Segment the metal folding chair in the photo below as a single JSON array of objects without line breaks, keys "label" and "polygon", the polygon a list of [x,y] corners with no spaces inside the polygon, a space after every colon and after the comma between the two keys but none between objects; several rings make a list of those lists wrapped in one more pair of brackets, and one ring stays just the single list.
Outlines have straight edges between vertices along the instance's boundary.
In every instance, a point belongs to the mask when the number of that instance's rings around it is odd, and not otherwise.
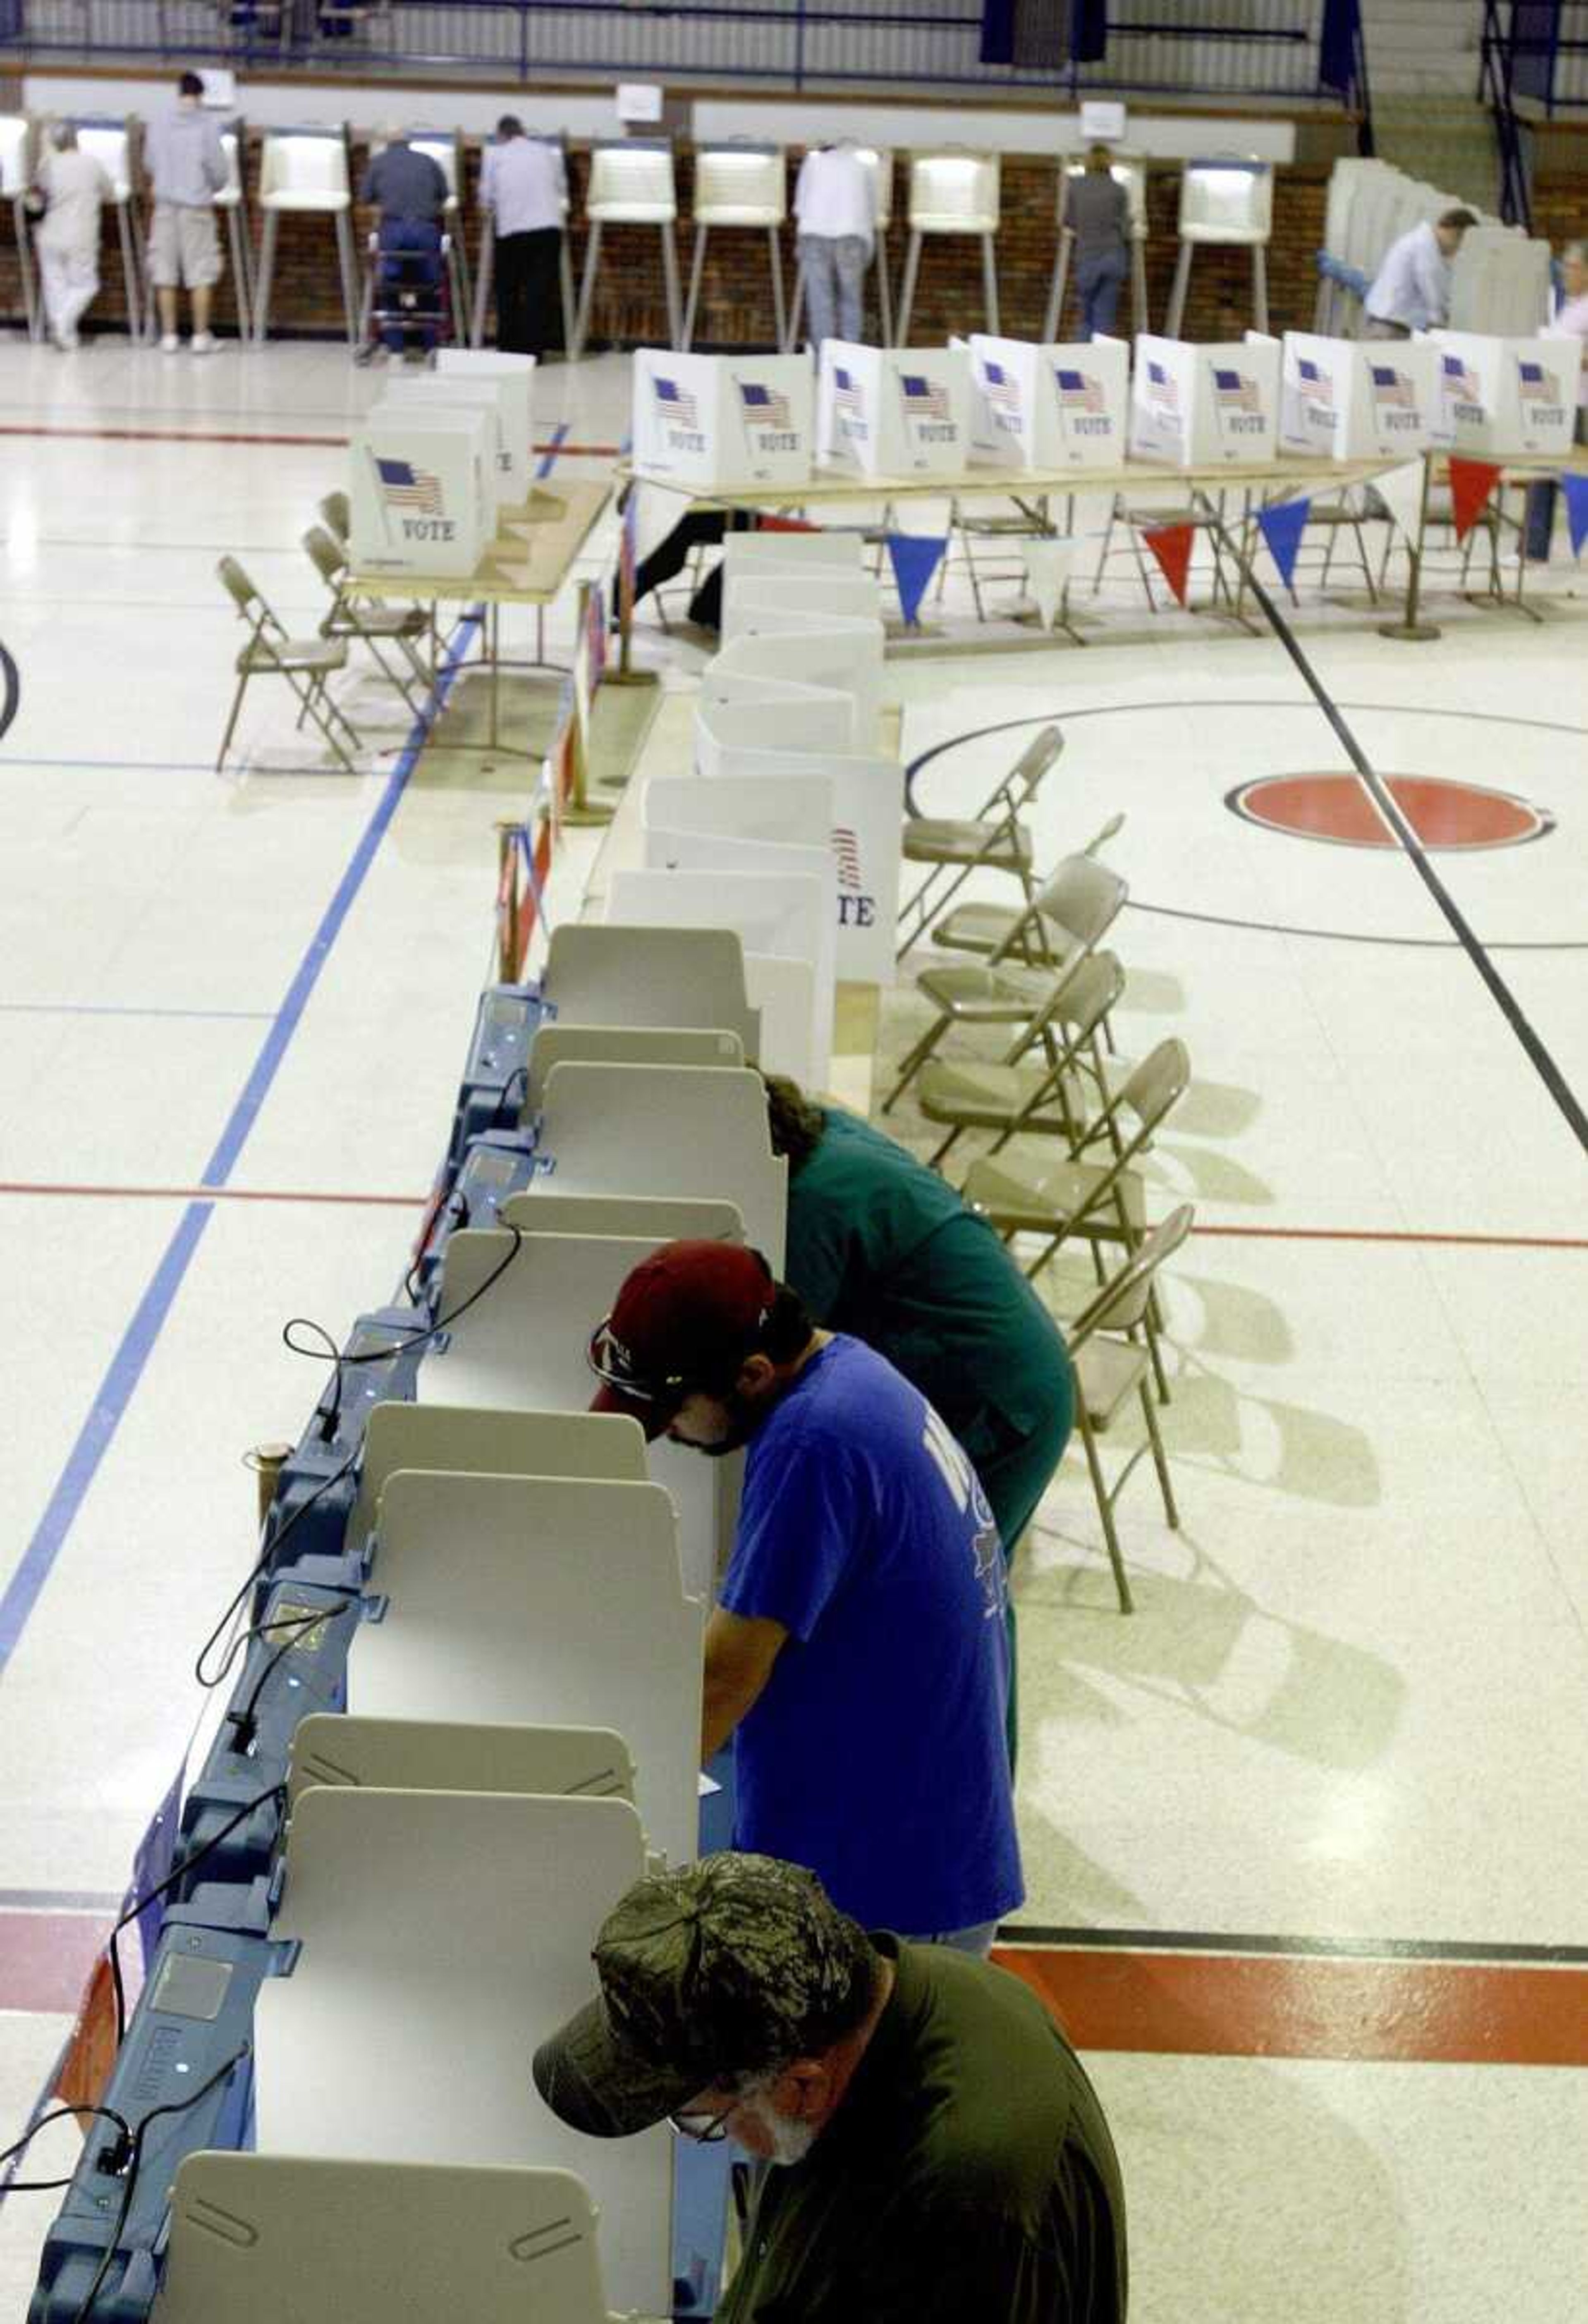
[{"label": "metal folding chair", "polygon": [[[420,646],[429,635],[429,619],[424,608],[364,602],[348,587],[349,569],[346,550],[324,526],[313,526],[302,537],[302,546],[331,595],[331,606],[320,625],[320,636],[365,644],[384,677],[396,687],[415,716],[422,710],[435,679]],[[384,648],[396,648],[408,670],[388,659]]]},{"label": "metal folding chair", "polygon": [[[1132,1612],[1133,1603],[1114,1522],[1114,1507],[1132,1471],[1149,1451],[1156,1466],[1167,1522],[1177,1530],[1179,1518],[1160,1431],[1146,1381],[1150,1358],[1143,1326],[1159,1268],[1184,1243],[1194,1221],[1194,1206],[1185,1204],[1156,1228],[1067,1328],[1066,1339],[1076,1381],[1076,1418],[1122,1613]],[[1138,1397],[1146,1425],[1146,1441],[1130,1456],[1110,1487],[1103,1475],[1096,1441],[1109,1429],[1133,1393]]]},{"label": "metal folding chair", "polygon": [[342,638],[292,639],[237,561],[229,556],[219,558],[217,573],[250,632],[236,659],[237,685],[216,763],[216,772],[222,772],[249,680],[257,676],[275,674],[288,682],[303,715],[311,718],[347,773],[359,772],[342,738],[345,734],[355,751],[361,746],[361,735],[330,697],[328,679],[347,663],[347,643]]},{"label": "metal folding chair", "polygon": [[[922,1067],[916,1096],[923,1117],[948,1132],[928,1159],[938,1168],[965,1129],[983,1129],[997,1133],[996,1151],[1014,1135],[1029,1132],[1062,1137],[1073,1155],[1085,1143],[1103,1073],[1099,1044],[1101,1024],[1124,989],[1124,971],[1113,953],[1101,952],[1081,956],[1058,980],[1048,1006],[1022,1030],[1002,1057],[995,1062],[932,1059]],[[1045,1052],[1041,1062],[1026,1062],[1039,1047]]]},{"label": "metal folding chair", "polygon": [[[903,860],[931,866],[925,879],[900,908],[898,957],[902,957],[923,931],[933,911],[939,910],[977,869],[1009,872],[1019,881],[1028,907],[1034,892],[1031,842],[1019,815],[1033,802],[1045,777],[1063,751],[1064,738],[1057,724],[1042,729],[971,818],[907,817],[902,830]],[[939,882],[946,878],[947,885],[938,893]]]}]

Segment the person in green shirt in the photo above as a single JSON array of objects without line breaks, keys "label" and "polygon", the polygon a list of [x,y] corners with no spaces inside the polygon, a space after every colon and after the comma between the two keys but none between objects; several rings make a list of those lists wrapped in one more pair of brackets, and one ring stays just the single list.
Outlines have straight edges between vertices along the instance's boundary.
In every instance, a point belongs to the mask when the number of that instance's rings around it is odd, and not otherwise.
[{"label": "person in green shirt", "polygon": [[[817,1325],[866,1341],[927,1397],[972,1461],[994,1514],[1006,1560],[1011,1559],[1062,1457],[1074,1421],[1074,1382],[1066,1344],[1057,1325],[986,1220],[968,1209],[955,1188],[897,1142],[840,1107],[819,1105],[784,1076],[766,1075],[771,1144],[789,1163],[784,1279],[799,1293]],[[1015,1614],[1010,1600],[1011,1687],[1008,1724],[1011,1766],[1018,1729]]]},{"label": "person in green shirt", "polygon": [[1074,2052],[1033,1992],[997,1965],[864,1930],[835,1909],[814,1874],[771,1858],[726,1853],[637,1882],[603,1923],[594,1950],[600,1993],[535,2050],[532,2070],[542,2098],[561,2121],[591,2136],[626,2136],[669,2120],[681,2136],[734,2141],[767,2165],[741,2262],[716,2313],[723,2324],[1125,2324],[1128,2290],[1125,2196],[1118,2159],[1098,2098]]}]

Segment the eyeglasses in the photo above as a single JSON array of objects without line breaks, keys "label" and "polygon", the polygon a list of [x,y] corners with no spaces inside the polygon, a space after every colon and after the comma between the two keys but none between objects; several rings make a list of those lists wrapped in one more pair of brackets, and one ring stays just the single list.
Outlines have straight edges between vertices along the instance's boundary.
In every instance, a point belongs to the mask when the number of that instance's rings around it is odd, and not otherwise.
[{"label": "eyeglasses", "polygon": [[721,2113],[712,2116],[702,2114],[670,2114],[667,2118],[675,2133],[697,2144],[714,2144],[725,2141],[727,2136],[726,2126],[739,2101],[734,2099]]},{"label": "eyeglasses", "polygon": [[587,1369],[599,1379],[635,1401],[654,1404],[682,1401],[687,1390],[681,1376],[670,1376],[659,1382],[648,1382],[635,1376],[612,1335],[610,1315],[596,1327],[586,1346]]}]

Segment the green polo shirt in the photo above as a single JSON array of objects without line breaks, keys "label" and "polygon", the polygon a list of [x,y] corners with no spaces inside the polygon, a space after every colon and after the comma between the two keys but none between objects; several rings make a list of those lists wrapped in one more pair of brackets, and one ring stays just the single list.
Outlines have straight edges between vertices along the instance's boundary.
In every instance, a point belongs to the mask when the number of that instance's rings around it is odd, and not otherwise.
[{"label": "green polo shirt", "polygon": [[1064,1340],[1051,1317],[987,1222],[968,1210],[957,1192],[902,1147],[854,1115],[831,1106],[824,1109],[826,1130],[814,1152],[789,1177],[784,1275],[821,1326],[864,1340],[920,1390],[961,1439],[984,1412],[998,1413],[1018,1431],[1033,1431],[1054,1419],[1056,1405],[1063,1406],[1060,1443],[1069,1425],[1070,1369]]},{"label": "green polo shirt", "polygon": [[1124,2324],[1127,2286],[1124,2198],[1117,2160],[1099,2105],[1079,2062],[1035,1996],[1013,1976],[969,1956],[879,1934],[873,1941],[897,1965],[896,1987],[838,2109],[802,2163],[768,2172],[741,2265],[717,2313],[718,2324]]}]

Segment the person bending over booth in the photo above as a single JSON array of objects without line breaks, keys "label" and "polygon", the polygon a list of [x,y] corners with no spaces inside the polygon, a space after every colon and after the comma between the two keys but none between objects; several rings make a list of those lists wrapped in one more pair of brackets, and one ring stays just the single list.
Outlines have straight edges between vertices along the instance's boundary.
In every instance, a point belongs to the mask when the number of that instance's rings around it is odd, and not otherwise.
[{"label": "person bending over booth", "polygon": [[[446,175],[433,157],[415,151],[404,128],[394,125],[387,130],[385,146],[368,162],[360,190],[361,201],[377,208],[381,281],[388,288],[379,303],[388,305],[390,290],[408,289],[426,292],[431,300],[439,299],[442,281],[441,222],[449,191]],[[382,327],[383,341],[389,353],[402,353],[407,333],[402,321],[386,321]],[[416,325],[417,347],[420,352],[434,346],[439,333],[432,315]]]},{"label": "person bending over booth", "polygon": [[[819,1323],[868,1342],[929,1400],[970,1458],[991,1505],[1006,1562],[1011,1559],[1063,1455],[1074,1421],[1074,1382],[1064,1335],[992,1228],[940,1176],[892,1139],[841,1107],[819,1105],[783,1076],[767,1075],[769,1122],[773,1150],[789,1161],[785,1277]],[[1014,1609],[1010,1603],[1010,1753],[1014,1761],[1017,1722]]]},{"label": "person bending over booth", "polygon": [[1128,2295],[1127,2205],[1120,2164],[1103,2110],[1078,2058],[1034,1992],[1005,1969],[865,1929],[836,1909],[810,1873],[760,1855],[726,1853],[635,1883],[603,1923],[593,1949],[598,1995],[535,2049],[531,2069],[542,2098],[563,2123],[595,2138],[631,2135],[669,2120],[680,2135],[711,2143],[728,2137],[767,2165],[742,2259],[716,2316],[724,2324],[1125,2324]]},{"label": "person bending over booth", "polygon": [[631,1413],[647,1431],[715,1456],[747,1449],[733,1554],[706,1632],[702,1765],[734,1738],[737,1847],[782,1855],[816,1870],[840,1908],[914,1936],[984,1955],[1001,1918],[1023,1897],[1004,1730],[1008,1663],[1004,1567],[990,1508],[972,1468],[937,1413],[884,1359],[855,1339],[816,1330],[796,1293],[775,1281],[761,1253],[734,1244],[688,1239],[663,1245],[632,1269],[589,1342],[590,1368],[604,1383],[592,1408]]},{"label": "person bending over booth", "polygon": [[1362,339],[1407,339],[1412,333],[1444,327],[1448,319],[1451,294],[1451,263],[1468,229],[1478,222],[1475,214],[1463,207],[1445,211],[1436,223],[1421,222],[1390,244],[1364,301]]}]

